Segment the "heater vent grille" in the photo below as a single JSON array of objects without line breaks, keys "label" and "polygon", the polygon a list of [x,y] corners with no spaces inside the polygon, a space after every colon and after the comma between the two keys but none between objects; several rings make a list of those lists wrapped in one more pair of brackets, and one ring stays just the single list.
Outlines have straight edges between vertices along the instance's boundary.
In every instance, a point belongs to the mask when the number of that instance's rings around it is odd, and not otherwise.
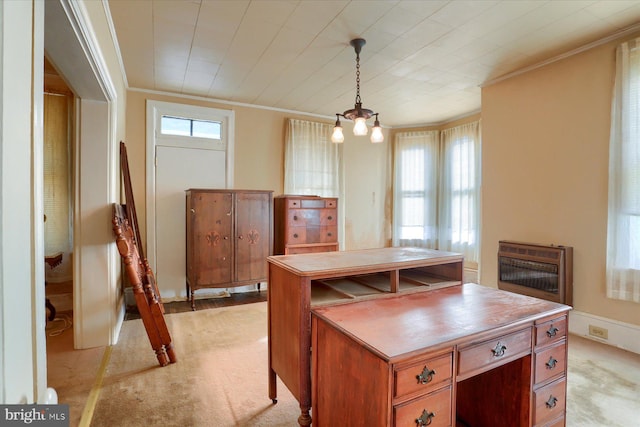
[{"label": "heater vent grille", "polygon": [[571,305],[572,297],[572,248],[567,246],[542,245],[508,241],[500,241],[498,255],[498,287],[501,289]]}]

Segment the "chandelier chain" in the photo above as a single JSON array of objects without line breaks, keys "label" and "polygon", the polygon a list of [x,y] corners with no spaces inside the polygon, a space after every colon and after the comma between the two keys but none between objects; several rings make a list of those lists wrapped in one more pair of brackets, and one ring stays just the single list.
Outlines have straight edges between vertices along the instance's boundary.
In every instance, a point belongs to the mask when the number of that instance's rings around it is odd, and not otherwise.
[{"label": "chandelier chain", "polygon": [[360,89],[360,62],[359,53],[357,53],[356,56],[356,81],[357,87],[356,98],[355,100],[356,104],[361,104]]}]

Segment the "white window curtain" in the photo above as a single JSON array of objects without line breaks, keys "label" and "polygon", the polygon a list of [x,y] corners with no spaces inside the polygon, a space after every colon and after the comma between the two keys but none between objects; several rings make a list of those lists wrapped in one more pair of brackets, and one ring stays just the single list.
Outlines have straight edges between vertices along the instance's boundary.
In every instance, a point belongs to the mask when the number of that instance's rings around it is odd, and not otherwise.
[{"label": "white window curtain", "polygon": [[478,121],[444,130],[441,134],[442,164],[439,210],[439,249],[463,254],[468,267],[476,268],[479,257],[480,203],[481,158],[480,122]]},{"label": "white window curtain", "polygon": [[332,143],[330,137],[334,127],[328,124],[294,119],[288,119],[285,146],[285,171],[284,190],[286,194],[292,194],[315,195],[323,197],[341,197],[341,145]]},{"label": "white window curtain", "polygon": [[70,162],[69,145],[69,108],[70,100],[66,96],[46,93],[44,97],[44,144],[43,167],[44,172],[43,181],[43,202],[45,218],[44,226],[45,256],[51,256],[62,252],[62,263],[54,267],[45,264],[45,274],[47,282],[60,282],[72,280],[72,235]]},{"label": "white window curtain", "polygon": [[607,297],[617,299],[640,302],[640,38],[622,44],[618,47],[616,57],[616,78],[612,105],[609,162],[609,189],[606,274],[607,282]]},{"label": "white window curtain", "polygon": [[480,121],[441,131],[402,132],[396,135],[394,150],[394,189],[393,246],[416,246],[462,253],[465,258],[465,267],[477,268],[479,258],[480,206]]},{"label": "white window curtain", "polygon": [[395,139],[394,160],[394,185],[393,246],[411,246],[437,249],[438,245],[437,214],[439,159],[439,131],[420,131],[418,132],[405,132],[397,134]]},{"label": "white window curtain", "polygon": [[342,150],[342,144],[335,144],[331,142],[330,138],[334,125],[295,119],[288,119],[285,140],[285,169],[284,190],[285,194],[315,195],[322,197],[338,197],[338,240],[340,248],[345,249],[345,207]]}]

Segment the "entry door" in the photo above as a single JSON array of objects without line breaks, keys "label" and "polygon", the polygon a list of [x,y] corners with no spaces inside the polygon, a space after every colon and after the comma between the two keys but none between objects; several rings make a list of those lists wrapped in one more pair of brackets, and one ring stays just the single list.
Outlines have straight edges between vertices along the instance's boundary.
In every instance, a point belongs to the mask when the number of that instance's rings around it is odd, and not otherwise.
[{"label": "entry door", "polygon": [[[164,302],[186,297],[186,197],[185,190],[193,188],[232,188],[233,170],[234,111],[148,100],[147,104],[146,205],[147,257],[156,277],[161,296]],[[196,132],[196,123],[191,123],[191,133],[178,133],[164,132],[161,125],[163,117],[179,120],[219,123],[219,134],[205,137]]]},{"label": "entry door", "polygon": [[186,199],[185,190],[192,188],[225,188],[225,151],[220,151],[161,146],[156,146],[156,159],[157,157],[155,194],[156,222],[155,226],[156,244],[156,268],[155,272],[160,293],[163,299],[174,299],[185,294],[186,272]]}]

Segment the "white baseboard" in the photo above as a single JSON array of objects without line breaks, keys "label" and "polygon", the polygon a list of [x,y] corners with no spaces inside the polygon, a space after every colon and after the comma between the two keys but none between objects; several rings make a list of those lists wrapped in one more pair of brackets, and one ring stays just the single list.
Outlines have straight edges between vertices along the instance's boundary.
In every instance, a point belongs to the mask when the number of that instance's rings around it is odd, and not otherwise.
[{"label": "white baseboard", "polygon": [[[228,288],[204,288],[198,289],[195,295],[195,300],[199,299],[222,298],[227,297],[231,294],[253,292],[258,290],[257,284]],[[125,298],[127,305],[132,306],[136,305],[135,298],[133,295],[133,291],[131,287],[127,287],[125,290]],[[182,295],[170,297],[162,297],[162,302],[167,303],[186,300],[186,296]],[[260,282],[260,291],[266,291],[268,286],[267,282]]]},{"label": "white baseboard", "polygon": [[[583,312],[572,310],[569,315],[569,332],[590,339],[636,353],[640,354],[640,326],[621,322]],[[605,329],[608,335],[606,339],[590,334],[590,325],[599,328]]]}]

